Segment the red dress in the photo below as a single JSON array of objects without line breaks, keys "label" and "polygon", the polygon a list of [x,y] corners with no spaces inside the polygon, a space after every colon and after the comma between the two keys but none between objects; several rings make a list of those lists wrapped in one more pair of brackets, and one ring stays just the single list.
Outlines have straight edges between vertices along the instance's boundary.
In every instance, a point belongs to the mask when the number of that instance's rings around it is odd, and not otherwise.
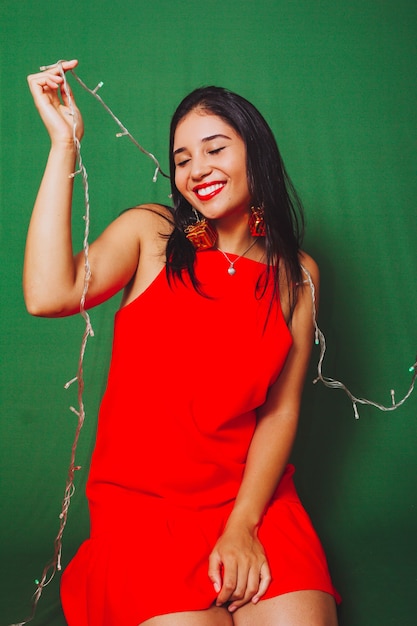
[{"label": "red dress", "polygon": [[[227,274],[227,260],[216,250],[197,253],[196,273],[205,295],[197,294],[186,275],[169,286],[164,269],[144,292],[116,314],[113,349],[107,388],[101,405],[96,443],[87,488],[91,520],[91,536],[82,546],[64,573],[61,588],[62,604],[69,626],[135,626],[156,615],[209,608],[217,596],[208,577],[208,558],[230,513],[241,481],[246,457],[256,423],[256,408],[264,403],[269,386],[277,379],[293,341],[277,301],[269,311],[271,284],[264,298],[255,297],[256,285],[266,266],[243,257],[237,262],[235,276]],[[299,500],[292,482],[293,467],[289,465],[264,515],[259,533],[272,573],[272,581],[265,598],[301,589],[319,589],[335,595],[322,547]]]}]

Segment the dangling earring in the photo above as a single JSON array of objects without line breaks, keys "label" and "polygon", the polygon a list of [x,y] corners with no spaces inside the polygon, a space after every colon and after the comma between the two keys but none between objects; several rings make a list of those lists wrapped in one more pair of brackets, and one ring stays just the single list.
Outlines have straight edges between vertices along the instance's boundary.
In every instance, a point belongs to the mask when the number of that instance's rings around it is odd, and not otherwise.
[{"label": "dangling earring", "polygon": [[217,233],[207,220],[206,218],[201,219],[197,211],[193,208],[196,218],[196,222],[185,227],[184,232],[187,238],[194,246],[198,250],[204,250],[213,247],[217,238]]},{"label": "dangling earring", "polygon": [[248,222],[251,235],[254,237],[261,237],[266,236],[266,227],[264,217],[264,211],[263,207],[255,207],[251,206],[251,214]]}]

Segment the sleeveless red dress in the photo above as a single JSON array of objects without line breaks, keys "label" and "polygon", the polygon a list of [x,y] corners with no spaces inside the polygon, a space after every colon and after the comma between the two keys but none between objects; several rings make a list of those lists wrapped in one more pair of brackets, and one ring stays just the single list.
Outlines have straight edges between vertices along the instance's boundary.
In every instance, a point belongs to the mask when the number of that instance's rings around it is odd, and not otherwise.
[{"label": "sleeveless red dress", "polygon": [[[270,310],[271,284],[263,298],[255,297],[257,281],[264,273],[265,265],[240,257],[233,277],[227,273],[227,260],[216,250],[197,252],[196,273],[205,296],[198,294],[185,273],[183,282],[177,279],[169,286],[164,269],[141,295],[116,313],[113,348],[107,388],[101,405],[96,443],[87,488],[91,520],[91,534],[64,572],[61,587],[62,606],[69,626],[135,626],[156,615],[209,608],[217,598],[208,575],[208,558],[230,513],[242,479],[246,456],[256,424],[256,408],[264,403],[269,386],[277,379],[293,342],[277,301]],[[293,467],[288,466],[264,515],[259,533],[272,573],[272,581],[265,598],[301,589],[318,589],[336,595],[330,579],[323,549],[299,500],[292,481]]]}]

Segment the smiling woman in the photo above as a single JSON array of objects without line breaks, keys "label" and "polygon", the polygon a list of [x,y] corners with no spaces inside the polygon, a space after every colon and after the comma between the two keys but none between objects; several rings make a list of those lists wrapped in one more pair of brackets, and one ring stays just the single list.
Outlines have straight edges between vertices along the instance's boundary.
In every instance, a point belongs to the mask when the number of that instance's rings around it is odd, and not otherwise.
[{"label": "smiling woman", "polygon": [[[195,91],[181,102],[171,123],[170,149],[173,210],[160,205],[141,205],[119,216],[90,247],[89,258],[93,278],[85,306],[95,306],[123,288],[122,305],[115,318],[113,349],[107,387],[100,410],[97,437],[87,488],[91,519],[91,534],[68,567],[62,579],[62,603],[69,626],[184,626],[246,626],[253,623],[292,626],[336,626],[335,592],[320,542],[297,496],[292,479],[294,468],[287,463],[296,432],[301,395],[313,337],[312,297],[301,278],[303,266],[318,289],[318,270],[313,260],[300,249],[300,204],[286,173],[273,136],[263,117],[248,101],[224,89],[211,87]],[[73,256],[71,242],[72,173],[75,163],[73,127],[61,73],[76,66],[75,60],[28,77],[35,103],[51,137],[51,151],[31,219],[25,257],[24,288],[27,307],[35,315],[61,316],[75,313],[84,287],[83,255]],[[74,104],[72,110],[82,137],[82,117]]]}]

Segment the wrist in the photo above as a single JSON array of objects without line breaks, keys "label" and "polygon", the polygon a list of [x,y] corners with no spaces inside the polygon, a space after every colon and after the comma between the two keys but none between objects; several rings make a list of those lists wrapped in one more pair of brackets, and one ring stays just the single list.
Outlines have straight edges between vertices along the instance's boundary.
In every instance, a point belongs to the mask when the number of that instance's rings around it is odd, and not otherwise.
[{"label": "wrist", "polygon": [[77,149],[73,138],[55,139],[51,140],[51,151],[72,154],[76,155]]},{"label": "wrist", "polygon": [[77,150],[74,142],[55,142],[51,144],[48,160],[48,163],[51,167],[56,168],[63,174],[73,172],[76,166],[77,156]]},{"label": "wrist", "polygon": [[226,526],[226,530],[238,529],[241,531],[246,531],[252,535],[256,535],[261,521],[261,516],[254,514],[254,511],[248,511],[234,509],[231,513],[228,519]]}]

